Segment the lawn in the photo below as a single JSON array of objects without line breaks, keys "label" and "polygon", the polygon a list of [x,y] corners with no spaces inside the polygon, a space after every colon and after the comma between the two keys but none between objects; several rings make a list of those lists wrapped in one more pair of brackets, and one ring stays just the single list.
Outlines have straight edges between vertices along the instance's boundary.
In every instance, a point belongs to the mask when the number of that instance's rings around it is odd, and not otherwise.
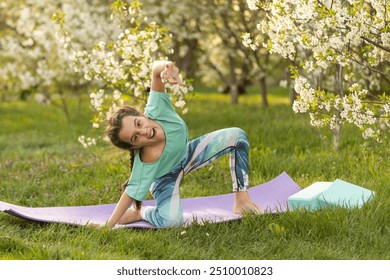
[{"label": "lawn", "polygon": [[[350,126],[343,127],[341,149],[336,152],[332,147],[331,133],[324,129],[315,129],[310,127],[306,116],[297,115],[292,112],[286,93],[279,88],[271,88],[269,94],[270,108],[260,108],[260,96],[252,93],[240,97],[240,105],[230,105],[228,96],[204,90],[196,93],[191,99],[188,113],[183,117],[187,123],[191,139],[209,131],[232,126],[240,127],[246,131],[251,144],[250,153],[250,181],[253,186],[269,180],[285,171],[303,188],[317,181],[333,181],[338,178],[375,191],[377,196],[361,209],[324,209],[316,212],[294,211],[278,215],[246,216],[240,221],[218,224],[194,225],[186,229],[178,228],[159,230],[103,230],[54,224],[41,224],[29,222],[1,213],[0,218],[0,259],[223,259],[390,259],[390,180],[389,143],[380,144],[362,139],[358,130]],[[68,122],[62,112],[54,107],[43,107],[32,101],[13,101],[0,103],[0,200],[31,207],[99,204],[116,202],[120,195],[119,185],[128,177],[128,159],[126,154],[103,142],[86,150],[76,141],[79,135],[87,133],[103,135],[104,130],[92,132],[89,121],[91,114],[86,99],[80,114],[74,113]],[[180,193],[183,198],[228,193],[231,189],[231,178],[228,169],[228,157],[224,157],[211,165],[189,175],[183,180]]]}]

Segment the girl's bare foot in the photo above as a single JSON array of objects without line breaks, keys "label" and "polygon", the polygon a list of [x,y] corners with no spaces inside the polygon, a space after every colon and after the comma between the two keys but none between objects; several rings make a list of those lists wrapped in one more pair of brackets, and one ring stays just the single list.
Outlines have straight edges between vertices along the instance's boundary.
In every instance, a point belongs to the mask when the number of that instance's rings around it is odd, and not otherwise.
[{"label": "girl's bare foot", "polygon": [[160,75],[163,82],[164,83],[168,82],[171,84],[175,84],[182,85],[182,79],[180,75],[177,66],[176,68],[172,62],[168,62],[167,64],[166,62],[165,68],[161,73]]},{"label": "girl's bare foot", "polygon": [[246,191],[235,192],[235,199],[233,209],[233,213],[238,214],[253,213],[258,215],[263,214],[263,210],[253,202],[249,196],[249,193]]},{"label": "girl's bare foot", "polygon": [[118,222],[118,224],[128,224],[133,222],[138,221],[142,219],[140,213],[140,211],[135,209],[136,208],[132,207],[128,209]]}]

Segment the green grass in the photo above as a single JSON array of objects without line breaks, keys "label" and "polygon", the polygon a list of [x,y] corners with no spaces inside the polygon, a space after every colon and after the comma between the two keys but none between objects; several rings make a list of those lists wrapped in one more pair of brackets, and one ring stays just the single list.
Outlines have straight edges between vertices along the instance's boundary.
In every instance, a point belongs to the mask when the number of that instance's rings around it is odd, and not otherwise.
[{"label": "green grass", "polygon": [[[390,180],[389,145],[364,141],[357,130],[352,127],[344,127],[342,133],[342,147],[340,151],[333,151],[330,132],[309,127],[307,117],[292,113],[286,93],[278,88],[270,90],[270,108],[259,108],[260,97],[252,92],[240,98],[241,105],[230,106],[228,96],[205,91],[195,94],[191,101],[189,113],[183,116],[189,126],[190,139],[219,128],[235,126],[243,128],[247,132],[251,145],[250,154],[251,186],[271,179],[285,171],[301,186],[305,187],[317,181],[332,181],[339,178],[375,191],[378,195],[361,209],[328,209],[315,212],[294,211],[278,215],[246,216],[240,221],[218,224],[194,225],[186,229],[178,228],[159,230],[103,230],[54,224],[42,224],[27,222],[0,212],[0,259],[390,259],[389,245],[390,241]],[[84,149],[77,143],[77,137],[90,131],[89,126],[90,113],[87,99],[80,115],[73,114],[69,123],[58,109],[51,107],[43,107],[33,102],[14,101],[0,104],[0,200],[27,206],[84,205],[116,202],[120,194],[118,187],[128,176],[128,156],[104,143],[90,149]],[[181,188],[182,197],[192,197],[228,193],[232,189],[227,156],[211,165],[189,175],[183,181]]]}]

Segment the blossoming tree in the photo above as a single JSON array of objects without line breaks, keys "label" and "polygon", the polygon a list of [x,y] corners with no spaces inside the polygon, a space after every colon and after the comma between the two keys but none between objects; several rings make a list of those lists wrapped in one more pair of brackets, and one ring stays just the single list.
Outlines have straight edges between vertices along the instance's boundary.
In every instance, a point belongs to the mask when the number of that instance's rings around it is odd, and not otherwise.
[{"label": "blossoming tree", "polygon": [[[269,40],[263,43],[271,53],[277,53],[292,62],[292,76],[295,80],[295,90],[298,96],[293,105],[293,110],[298,113],[309,113],[311,125],[319,127],[327,126],[334,131],[334,144],[337,149],[340,144],[340,128],[343,123],[352,123],[360,129],[364,138],[374,138],[379,141],[383,141],[390,126],[390,97],[387,93],[390,88],[390,76],[389,72],[390,64],[390,32],[389,28],[390,12],[388,1],[382,0],[272,0],[268,1],[248,0],[249,9],[256,10],[260,8],[265,10],[267,17],[259,20],[258,29],[269,35]],[[249,34],[245,34],[246,44],[256,44],[256,39]]]},{"label": "blossoming tree", "polygon": [[86,90],[88,83],[82,80],[78,74],[71,70],[68,64],[69,53],[55,37],[55,26],[52,20],[52,15],[56,10],[61,9],[67,14],[67,28],[73,30],[73,41],[86,47],[90,46],[100,38],[108,39],[118,33],[118,28],[112,24],[99,25],[96,29],[96,23],[108,22],[110,14],[106,9],[102,8],[102,0],[92,0],[87,2],[83,0],[65,0],[58,2],[43,0],[3,0],[0,5],[0,77],[1,85],[6,86],[8,91],[14,93],[33,92],[37,101],[56,105],[62,108],[67,115],[69,114],[66,99]]},{"label": "blossoming tree", "polygon": [[230,93],[232,103],[238,103],[238,94],[244,92],[247,86],[254,83],[259,85],[262,96],[262,105],[267,107],[267,79],[278,66],[279,55],[272,56],[264,49],[255,51],[242,45],[241,33],[245,31],[255,34],[261,33],[256,28],[255,19],[259,18],[265,12],[252,13],[247,9],[246,0],[201,0],[197,1],[189,0],[173,0],[169,1],[151,0],[142,0],[144,11],[146,15],[168,29],[173,35],[172,41],[175,51],[173,55],[180,68],[185,70],[187,74],[191,73],[191,77],[195,78],[205,84],[218,86],[222,92]]},{"label": "blossoming tree", "polygon": [[[86,49],[74,44],[72,38],[72,31],[66,28],[66,14],[61,12],[56,13],[53,18],[59,26],[60,34],[60,41],[64,43],[64,47],[69,50],[72,69],[77,73],[81,73],[85,80],[93,82],[96,86],[94,91],[90,95],[91,103],[96,113],[92,123],[96,129],[105,121],[125,102],[142,105],[147,101],[147,90],[150,84],[152,62],[157,59],[165,59],[170,52],[170,38],[167,30],[160,27],[154,22],[149,22],[147,18],[142,14],[140,1],[134,1],[126,2],[118,0],[112,3],[112,18],[122,30],[114,40],[98,42],[92,49]],[[166,88],[171,91],[174,105],[182,110],[182,114],[187,112],[185,96],[191,88],[185,80],[182,86],[167,84]],[[97,143],[93,137],[80,136],[79,141],[85,146]]]}]

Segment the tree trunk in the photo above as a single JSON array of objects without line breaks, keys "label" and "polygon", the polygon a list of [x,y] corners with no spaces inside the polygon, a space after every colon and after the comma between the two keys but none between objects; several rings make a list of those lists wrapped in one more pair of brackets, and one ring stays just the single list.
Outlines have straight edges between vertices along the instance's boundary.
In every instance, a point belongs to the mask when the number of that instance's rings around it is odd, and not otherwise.
[{"label": "tree trunk", "polygon": [[231,104],[235,104],[234,105],[238,104],[238,100],[239,92],[238,85],[236,84],[231,84],[230,87],[231,100]]},{"label": "tree trunk", "polygon": [[234,70],[235,66],[234,62],[234,58],[230,55],[229,56],[229,61],[230,79],[230,90],[231,100],[231,104],[238,104],[239,89],[238,84],[237,78]]},{"label": "tree trunk", "polygon": [[297,97],[297,94],[292,83],[291,75],[290,72],[289,68],[286,68],[285,71],[286,75],[287,85],[289,90],[289,94],[291,106],[293,104]]},{"label": "tree trunk", "polygon": [[189,77],[195,77],[196,73],[197,73],[196,68],[198,66],[195,66],[194,61],[196,61],[196,51],[199,47],[198,45],[198,41],[194,39],[190,40],[185,40],[184,45],[188,46],[188,49],[186,53],[181,58],[179,48],[176,48],[174,54],[174,60],[181,71],[182,71]]},{"label": "tree trunk", "polygon": [[267,92],[266,75],[264,74],[262,74],[260,79],[259,80],[260,89],[262,98],[261,105],[263,107],[268,107]]},{"label": "tree trunk", "polygon": [[289,93],[290,99],[290,103],[293,104],[297,97],[297,94],[293,86],[289,86]]},{"label": "tree trunk", "polygon": [[341,127],[341,123],[339,122],[338,121],[334,129],[332,130],[333,134],[333,143],[335,151],[340,149],[340,143]]},{"label": "tree trunk", "polygon": [[61,98],[60,96],[61,104],[62,106],[61,107],[66,117],[68,123],[69,121],[70,123],[70,115],[67,102],[65,96],[62,95],[64,94],[60,94]]},{"label": "tree trunk", "polygon": [[56,102],[52,99],[49,98],[51,97],[48,97],[51,102],[52,105],[61,109],[65,115],[68,123],[69,121],[70,123],[70,114],[67,101],[62,90],[61,89],[58,93],[60,97],[60,103]]}]

